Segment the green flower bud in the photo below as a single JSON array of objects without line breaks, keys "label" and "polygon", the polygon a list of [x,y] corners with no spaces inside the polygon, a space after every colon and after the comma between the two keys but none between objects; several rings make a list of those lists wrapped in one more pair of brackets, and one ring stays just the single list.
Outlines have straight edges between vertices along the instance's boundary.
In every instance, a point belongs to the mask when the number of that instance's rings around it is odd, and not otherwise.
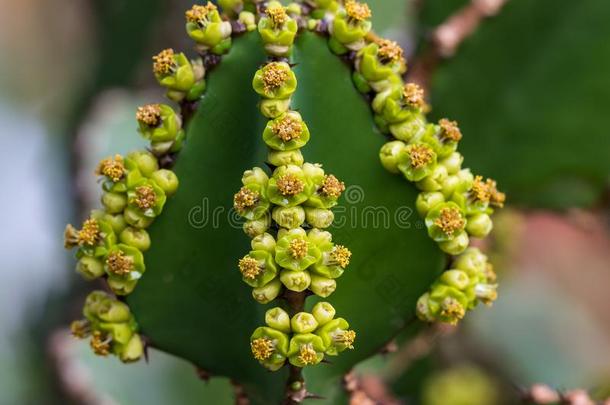
[{"label": "green flower bud", "polygon": [[332,235],[330,232],[321,230],[320,229],[312,228],[307,234],[310,242],[314,243],[318,248],[322,250],[322,249],[327,250],[333,248],[332,239]]},{"label": "green flower bud", "polygon": [[435,321],[435,318],[430,307],[430,298],[429,293],[424,293],[418,300],[416,306],[416,314],[419,319],[425,322],[429,322],[430,323]]},{"label": "green flower bud", "polygon": [[127,205],[127,196],[124,194],[115,193],[111,192],[104,192],[101,201],[105,208],[108,213],[112,214],[116,214],[120,213],[124,210]]},{"label": "green flower bud", "polygon": [[311,283],[309,289],[315,294],[323,298],[326,298],[332,294],[336,289],[337,284],[335,280],[325,277],[311,274]]},{"label": "green flower bud", "polygon": [[264,16],[260,18],[258,25],[258,30],[263,41],[265,49],[268,54],[275,56],[287,56],[290,52],[293,43],[298,29],[298,23],[288,15],[285,8],[278,1],[272,1],[267,4],[267,8]]},{"label": "green flower bud", "polygon": [[308,271],[300,271],[282,270],[280,274],[280,280],[285,287],[289,290],[297,292],[301,292],[307,289],[311,283],[311,279],[310,275]]},{"label": "green flower bud", "polygon": [[429,211],[439,204],[445,202],[445,198],[441,192],[421,192],[418,196],[416,202],[416,208],[418,212],[422,217],[426,217]]},{"label": "green flower bud", "polygon": [[166,169],[161,169],[152,173],[151,179],[162,189],[165,195],[169,196],[174,195],[179,185],[179,181],[176,175],[173,171]]},{"label": "green flower bud", "polygon": [[309,141],[310,133],[308,128],[298,112],[294,111],[289,111],[268,122],[263,133],[263,141],[272,149],[282,151],[288,151],[298,149],[302,147]]},{"label": "green flower bud", "polygon": [[469,284],[470,280],[468,276],[465,271],[458,270],[452,269],[454,270],[448,270],[443,273],[440,277],[440,281],[452,287],[454,287],[460,290],[464,290]]},{"label": "green flower bud", "polygon": [[165,193],[161,187],[156,182],[146,179],[141,179],[128,189],[127,194],[129,206],[138,210],[146,217],[153,218],[159,215],[162,211],[167,198]]},{"label": "green flower bud", "polygon": [[392,142],[385,143],[382,147],[379,154],[382,165],[385,169],[392,173],[399,173],[400,171],[398,167],[399,161],[399,156],[404,153],[403,151],[406,146],[402,141],[390,141]]},{"label": "green flower bud", "polygon": [[322,254],[320,260],[310,269],[315,274],[329,278],[338,278],[343,274],[344,270],[349,264],[352,254],[350,250],[343,246],[331,244],[318,245]]},{"label": "green flower bud", "polygon": [[428,145],[421,143],[407,145],[400,153],[397,159],[398,161],[398,168],[409,181],[419,181],[430,175],[437,166],[436,155],[432,149]]},{"label": "green flower bud", "polygon": [[299,206],[295,206],[293,207],[277,207],[273,209],[272,216],[273,220],[280,226],[289,229],[300,227],[304,223],[305,219],[305,212],[303,208]]},{"label": "green flower bud", "polygon": [[486,270],[488,259],[486,255],[484,254],[477,248],[472,247],[464,251],[461,255],[456,258],[453,263],[453,267],[464,271],[471,276],[478,274],[483,274]]},{"label": "green flower bud", "polygon": [[461,166],[463,162],[463,156],[458,152],[454,152],[439,162],[446,167],[449,175],[457,174],[461,170]]},{"label": "green flower bud", "polygon": [[217,3],[222,9],[223,13],[229,17],[233,18],[239,13],[240,17],[242,13],[253,14],[246,12],[241,12],[244,6],[244,0],[218,0]]},{"label": "green flower bud", "polygon": [[459,206],[453,202],[445,202],[438,205],[431,209],[427,215],[425,220],[429,236],[437,242],[442,242],[451,241],[461,234],[465,227],[466,223],[465,217]]},{"label": "green flower bud", "polygon": [[126,190],[126,179],[131,173],[131,177],[141,177],[136,165],[131,161],[124,158],[118,154],[113,157],[109,157],[101,160],[98,165],[95,171],[96,175],[103,176],[102,190],[110,192],[121,193]]},{"label": "green flower bud", "polygon": [[405,142],[418,142],[422,140],[427,132],[427,127],[423,115],[419,114],[420,115],[415,115],[410,119],[397,123],[388,125],[389,132],[396,138]]},{"label": "green flower bud", "polygon": [[149,249],[151,244],[150,236],[146,230],[132,227],[127,227],[121,232],[119,236],[119,240],[123,243],[127,245],[132,246],[139,250],[143,252]]},{"label": "green flower bud", "polygon": [[341,318],[337,318],[327,323],[319,329],[316,333],[322,340],[326,348],[327,348],[325,353],[329,355],[335,355],[347,349],[352,349],[354,348],[353,344],[357,334],[353,330],[349,330],[349,325],[345,319]]},{"label": "green flower bud", "polygon": [[480,283],[475,286],[474,291],[475,295],[478,300],[486,305],[491,306],[493,302],[497,299],[497,284],[488,284]]},{"label": "green flower bud", "polygon": [[252,250],[264,250],[274,254],[276,242],[272,235],[268,233],[264,233],[257,236],[252,239],[251,244]]},{"label": "green flower bud", "polygon": [[116,279],[129,280],[136,280],[141,277],[145,270],[144,259],[141,251],[134,247],[122,243],[116,245],[111,248],[106,258],[105,269],[106,273]]},{"label": "green flower bud", "polygon": [[144,352],[144,346],[142,341],[140,335],[134,333],[131,338],[127,344],[121,347],[118,355],[121,361],[125,363],[129,363],[134,362],[140,359]]},{"label": "green flower bud", "polygon": [[461,132],[455,121],[450,121],[446,119],[441,119],[438,126],[434,126],[434,131],[428,134],[425,141],[430,144],[438,155],[439,159],[447,157],[456,151],[458,143],[462,136]]},{"label": "green flower bud", "polygon": [[132,316],[128,306],[124,303],[119,301],[102,291],[94,291],[87,296],[83,310],[83,315],[91,322],[95,324],[102,322],[111,323],[122,323],[129,322],[132,318]]},{"label": "green flower bud", "polygon": [[278,167],[269,181],[267,189],[267,194],[270,201],[277,205],[285,207],[292,207],[300,204],[306,201],[311,194],[311,187],[302,169],[297,166],[291,165]]},{"label": "green flower bud", "polygon": [[[182,121],[179,115],[170,106],[163,104],[149,104],[137,108],[136,119],[138,123],[138,132],[145,138],[152,142],[161,142],[174,141],[181,130],[182,125]],[[148,154],[144,151],[143,155]],[[136,159],[139,155],[134,156]]]},{"label": "green flower bud", "polygon": [[278,117],[289,110],[291,101],[290,97],[283,99],[264,99],[260,101],[259,107],[262,115],[270,119],[273,119]]},{"label": "green flower bud", "polygon": [[388,40],[382,40],[368,44],[358,52],[356,63],[356,68],[368,82],[376,82],[384,80],[393,75],[403,73],[406,69],[406,63],[403,57],[403,50],[396,42]]},{"label": "green flower bud", "polygon": [[276,245],[275,260],[278,265],[284,268],[294,271],[302,271],[318,261],[321,257],[321,253],[317,246],[309,241],[308,237],[302,234],[302,230],[296,229],[297,230],[287,232],[286,234],[279,238]]},{"label": "green flower bud", "polygon": [[461,253],[468,247],[469,243],[469,238],[467,233],[464,231],[458,234],[452,239],[444,242],[440,242],[439,245],[440,249],[446,253],[453,255],[457,255]]},{"label": "green flower bud", "polygon": [[244,223],[243,228],[244,232],[250,237],[253,238],[266,232],[269,228],[271,224],[271,218],[269,215],[265,215],[260,218],[255,220],[251,220]]},{"label": "green flower bud", "polygon": [[131,326],[126,323],[110,323],[102,322],[97,325],[97,329],[105,334],[110,335],[112,339],[114,349],[119,349],[119,346],[128,343],[133,335],[133,331]]},{"label": "green flower bud", "polygon": [[[306,205],[311,207],[328,209],[334,207],[337,203],[339,198],[345,190],[345,184],[341,181],[337,179],[334,175],[330,174],[323,177],[313,176],[307,176],[311,184],[312,184],[313,192],[305,203]],[[309,168],[304,171],[310,171]]]},{"label": "green flower bud", "polygon": [[255,91],[264,98],[269,99],[287,100],[295,92],[297,85],[297,78],[287,62],[270,62],[257,71],[254,76],[252,84]]},{"label": "green flower bud", "polygon": [[289,362],[293,365],[299,367],[303,367],[317,364],[324,359],[324,355],[325,347],[321,338],[320,337],[310,333],[304,334],[295,334],[290,341],[288,355]]},{"label": "green flower bud", "polygon": [[484,213],[479,213],[467,217],[466,232],[467,230],[468,234],[476,238],[483,238],[487,236],[491,231],[493,227],[493,223],[489,215]]},{"label": "green flower bud", "polygon": [[[329,27],[330,34],[332,39],[352,51],[356,51],[362,48],[365,44],[364,36],[370,31],[372,25],[370,21],[371,13],[370,9],[367,4],[351,0],[345,1],[345,8],[338,11]],[[341,51],[341,49],[333,49],[333,51]],[[338,52],[341,54],[346,52]]]},{"label": "green flower bud", "polygon": [[192,100],[199,98],[205,89],[203,78],[204,72],[201,65],[194,66],[186,57],[183,53],[175,54],[172,49],[165,49],[157,55],[153,57],[153,72],[160,85],[168,89],[168,97],[174,101],[178,102],[185,98]]},{"label": "green flower bud", "polygon": [[314,332],[318,326],[318,323],[312,314],[305,312],[300,312],[291,317],[291,328],[294,333],[299,333],[301,334]]},{"label": "green flower bud", "polygon": [[133,162],[141,174],[146,177],[150,177],[154,171],[158,170],[158,161],[154,155],[147,151],[135,151],[128,154],[126,160]]},{"label": "green flower bud", "polygon": [[231,34],[232,30],[230,22],[222,20],[215,5],[208,1],[206,5],[194,5],[191,9],[186,12],[186,29],[187,33],[197,44],[196,49],[200,52],[210,51],[216,54],[222,54],[226,52],[231,44]]},{"label": "green flower bud", "polygon": [[262,250],[257,251],[251,251],[250,253],[239,260],[238,267],[242,276],[243,281],[252,287],[263,287],[276,277],[278,271],[272,255],[268,251]]},{"label": "green flower bud", "polygon": [[389,93],[385,93],[378,100],[374,100],[375,106],[384,119],[389,124],[399,124],[408,121],[414,121],[423,120],[422,112],[426,104],[425,102],[423,89],[416,84],[412,83],[407,83],[401,86],[394,86],[386,90]]},{"label": "green flower bud", "polygon": [[100,277],[104,274],[104,266],[103,262],[93,257],[87,256],[83,256],[77,263],[76,267],[76,271],[80,274],[87,280],[93,280]]},{"label": "green flower bud", "polygon": [[112,229],[115,234],[120,234],[127,224],[122,214],[111,214],[105,213],[102,218],[103,221],[110,225]]},{"label": "green flower bud", "polygon": [[71,225],[67,225],[64,235],[64,246],[68,249],[79,246],[76,256],[79,259],[85,256],[90,256],[98,258],[105,256],[108,251],[116,242],[116,236],[111,226],[106,222],[98,218],[103,214],[99,211],[94,211],[89,219],[84,221],[81,230],[77,230]]},{"label": "green flower bud", "polygon": [[241,180],[243,185],[247,186],[251,184],[256,184],[262,187],[266,188],[269,178],[266,173],[262,169],[258,167],[254,167],[253,169],[245,171],[243,175]]},{"label": "green flower bud", "polygon": [[254,358],[259,361],[262,365],[272,371],[276,371],[283,366],[289,351],[289,340],[288,335],[278,330],[268,327],[260,327],[255,330],[250,339],[251,349]]},{"label": "green flower bud", "polygon": [[[372,91],[372,89],[370,85],[366,79],[361,73],[356,70],[355,70],[352,75],[352,80],[356,88],[360,93],[367,94]],[[344,53],[342,52],[344,51],[340,50],[339,51],[334,53]]]},{"label": "green flower bud", "polygon": [[447,174],[447,170],[444,166],[440,165],[436,165],[429,175],[424,178],[416,183],[416,185],[420,190],[425,191],[437,191],[442,189],[444,183],[448,176]]},{"label": "green flower bud", "polygon": [[299,16],[302,14],[301,5],[298,3],[294,2],[287,4],[286,10],[289,15],[294,15]]},{"label": "green flower bud", "polygon": [[334,219],[334,214],[331,210],[320,208],[305,208],[306,221],[310,225],[315,228],[326,228],[333,224],[332,223]]},{"label": "green flower bud", "polygon": [[245,25],[247,31],[249,32],[253,31],[257,28],[255,15],[252,13],[247,11],[243,11],[239,13],[238,21],[239,21]]},{"label": "green flower bud", "polygon": [[[442,184],[441,191],[444,197],[447,198],[451,197],[458,188],[460,184],[460,178],[456,175],[449,175],[444,178]],[[439,167],[445,167],[444,165]]]},{"label": "green flower bud", "polygon": [[286,311],[279,307],[275,307],[266,311],[265,318],[265,322],[269,327],[285,333],[291,333],[290,317]]},{"label": "green flower bud", "polygon": [[137,228],[142,229],[146,228],[151,225],[155,218],[145,216],[143,212],[137,208],[128,206],[123,213],[125,221],[130,225]]},{"label": "green flower bud", "polygon": [[279,279],[275,279],[262,287],[254,288],[252,294],[253,298],[258,302],[262,304],[266,304],[274,300],[279,294],[282,288],[282,284]]},{"label": "green flower bud", "polygon": [[301,166],[304,162],[304,158],[300,150],[286,151],[278,151],[270,150],[267,158],[267,162],[274,166],[281,166],[292,165]]},{"label": "green flower bud", "polygon": [[326,302],[319,302],[315,304],[312,310],[312,314],[320,326],[324,325],[331,321],[335,317],[336,312],[334,308],[330,303]]},{"label": "green flower bud", "polygon": [[325,176],[326,176],[321,164],[304,163],[302,169],[305,175],[310,182],[317,184],[321,184],[324,180]]}]

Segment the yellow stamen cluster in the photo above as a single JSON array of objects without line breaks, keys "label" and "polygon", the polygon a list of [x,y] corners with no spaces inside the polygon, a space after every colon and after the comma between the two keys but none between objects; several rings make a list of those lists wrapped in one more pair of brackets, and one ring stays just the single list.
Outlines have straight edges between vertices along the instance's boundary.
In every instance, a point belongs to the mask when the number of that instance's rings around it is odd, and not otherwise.
[{"label": "yellow stamen cluster", "polygon": [[280,177],[276,182],[278,190],[283,196],[293,196],[303,192],[305,186],[304,182],[294,175],[292,174],[287,174]]},{"label": "yellow stamen cluster", "polygon": [[408,83],[404,85],[402,94],[404,102],[408,105],[415,108],[422,108],[425,106],[424,91],[420,86],[414,83]]},{"label": "yellow stamen cluster", "polygon": [[308,344],[306,345],[302,345],[300,348],[298,359],[301,362],[306,365],[311,364],[315,364],[317,361],[317,354],[315,350],[311,347],[312,346]]},{"label": "yellow stamen cluster", "polygon": [[345,189],[345,184],[337,179],[334,175],[326,175],[320,191],[322,195],[334,198],[339,198]]},{"label": "yellow stamen cluster", "polygon": [[134,202],[140,209],[145,210],[152,208],[154,206],[156,199],[156,195],[152,186],[146,185],[136,187],[135,192],[136,198],[135,196]]},{"label": "yellow stamen cluster", "polygon": [[378,41],[379,48],[378,49],[378,57],[383,63],[398,62],[403,58],[404,51],[398,44],[397,42],[384,39]]},{"label": "yellow stamen cluster", "polygon": [[64,248],[69,249],[70,249],[78,245],[78,231],[73,225],[69,224],[67,224],[65,229],[64,232]]},{"label": "yellow stamen cluster", "polygon": [[270,339],[264,338],[256,338],[251,343],[251,350],[253,355],[256,360],[260,361],[264,361],[271,357],[274,351],[274,347],[273,343]]},{"label": "yellow stamen cluster", "polygon": [[497,280],[497,275],[494,270],[493,264],[488,262],[485,269],[485,275],[487,282],[491,283],[495,283]]},{"label": "yellow stamen cluster", "polygon": [[260,194],[258,192],[251,190],[246,187],[242,187],[234,196],[234,207],[237,211],[242,212],[246,210],[255,206],[258,202],[260,198]]},{"label": "yellow stamen cluster", "polygon": [[99,164],[96,170],[96,174],[106,176],[114,182],[118,182],[122,179],[126,172],[122,156],[117,154],[112,158],[107,158],[102,160]]},{"label": "yellow stamen cluster", "polygon": [[451,141],[456,142],[462,139],[462,134],[458,126],[456,121],[451,121],[444,118],[439,120],[439,126],[441,127],[441,131],[440,136],[442,141]]},{"label": "yellow stamen cluster", "polygon": [[441,316],[448,318],[451,318],[451,324],[457,324],[457,321],[463,318],[465,314],[465,309],[456,299],[451,297],[446,297],[443,301],[441,305]]},{"label": "yellow stamen cluster", "polygon": [[353,343],[354,343],[356,336],[356,332],[352,330],[348,330],[338,333],[334,338],[334,340],[338,343],[345,345],[346,347],[350,349],[354,349]]},{"label": "yellow stamen cluster", "polygon": [[491,197],[491,193],[487,183],[483,181],[482,176],[475,176],[472,187],[470,191],[470,195],[473,200],[476,201],[485,203],[489,202]]},{"label": "yellow stamen cluster", "polygon": [[104,337],[100,331],[94,331],[90,343],[92,349],[95,354],[101,356],[105,356],[109,355],[110,351],[110,342],[104,338]]},{"label": "yellow stamen cluster", "polygon": [[248,279],[253,280],[263,271],[257,260],[249,256],[246,256],[239,260],[238,267],[243,276]]},{"label": "yellow stamen cluster", "polygon": [[129,274],[133,270],[134,266],[134,261],[132,257],[126,255],[122,250],[117,250],[109,254],[106,260],[106,264],[109,271],[114,274],[120,276],[124,276]]},{"label": "yellow stamen cluster", "polygon": [[271,128],[273,133],[284,142],[288,142],[294,139],[299,139],[303,131],[303,126],[301,121],[297,118],[291,115],[286,115],[285,117],[278,121],[273,124]]},{"label": "yellow stamen cluster", "polygon": [[435,220],[434,224],[440,228],[444,234],[448,236],[452,236],[456,231],[462,229],[465,225],[465,221],[459,209],[451,207],[447,207],[441,209],[439,217]]},{"label": "yellow stamen cluster", "polygon": [[505,193],[501,192],[497,189],[497,182],[491,179],[487,179],[486,183],[490,193],[490,203],[494,206],[501,208],[503,207],[506,199]]},{"label": "yellow stamen cluster", "polygon": [[78,244],[82,246],[83,245],[91,246],[95,245],[98,241],[100,237],[100,233],[99,226],[97,220],[91,218],[86,220],[83,224],[82,229],[78,233]]},{"label": "yellow stamen cluster", "polygon": [[266,13],[270,20],[273,28],[278,29],[282,27],[286,22],[288,20],[288,16],[284,7],[271,7],[266,9]]},{"label": "yellow stamen cluster", "polygon": [[153,57],[153,72],[158,75],[162,76],[172,74],[176,67],[176,63],[174,59],[174,53],[173,49],[169,48],[162,51],[157,55]]},{"label": "yellow stamen cluster", "polygon": [[360,3],[354,0],[347,0],[345,3],[345,10],[348,17],[352,20],[360,22],[365,20],[371,17],[371,11],[369,7],[366,3]]},{"label": "yellow stamen cluster", "polygon": [[351,251],[343,245],[335,245],[330,254],[332,261],[337,263],[341,268],[345,269],[349,265],[350,259],[352,255]]},{"label": "yellow stamen cluster", "polygon": [[90,331],[89,326],[89,322],[85,320],[76,320],[71,323],[70,327],[71,335],[79,339],[83,339],[87,337],[88,336]]},{"label": "yellow stamen cluster", "polygon": [[206,22],[209,13],[218,9],[213,3],[209,2],[205,6],[199,5],[193,5],[191,9],[186,11],[185,15],[187,22],[196,23]]},{"label": "yellow stamen cluster", "polygon": [[307,255],[308,249],[308,242],[303,239],[293,239],[290,244],[288,251],[290,255],[293,259],[299,260],[303,258]]},{"label": "yellow stamen cluster", "polygon": [[411,146],[409,150],[409,154],[410,164],[412,168],[416,169],[420,169],[426,166],[432,161],[433,157],[433,152],[431,148],[425,145],[418,145],[416,144]]},{"label": "yellow stamen cluster", "polygon": [[263,73],[262,78],[265,91],[271,91],[276,89],[280,87],[285,83],[288,78],[288,73],[279,62],[271,62],[266,65],[263,69]]},{"label": "yellow stamen cluster", "polygon": [[136,113],[136,118],[139,123],[152,127],[155,127],[159,125],[161,121],[161,109],[159,104],[149,104],[142,106],[138,107]]}]

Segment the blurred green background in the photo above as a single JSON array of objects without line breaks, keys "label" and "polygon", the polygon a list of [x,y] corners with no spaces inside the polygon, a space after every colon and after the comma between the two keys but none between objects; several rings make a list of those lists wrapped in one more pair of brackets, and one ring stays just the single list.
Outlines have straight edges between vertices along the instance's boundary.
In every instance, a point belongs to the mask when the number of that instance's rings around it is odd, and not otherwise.
[{"label": "blurred green background", "polygon": [[[560,388],[584,387],[601,391],[610,384],[610,302],[607,291],[610,281],[610,136],[606,119],[610,101],[610,3],[606,0],[572,2],[565,0],[510,0],[498,16],[484,21],[451,59],[442,62],[431,78],[432,116],[448,116],[459,121],[465,136],[461,147],[468,167],[497,179],[509,196],[510,209],[496,217],[496,233],[487,244],[501,276],[500,300],[490,309],[481,309],[470,315],[459,331],[441,330],[433,348],[416,350],[406,343],[393,355],[375,357],[358,369],[370,391],[379,393],[378,381],[393,399],[408,403],[449,404],[508,403],[516,401],[511,386],[545,382]],[[191,2],[152,0],[0,0],[0,107],[1,183],[5,196],[0,201],[0,404],[80,403],[157,404],[233,403],[231,384],[221,378],[202,383],[188,363],[153,350],[149,362],[124,367],[115,359],[96,359],[84,345],[65,336],[65,324],[78,313],[83,296],[92,288],[73,275],[70,255],[62,250],[61,239],[64,223],[82,218],[85,209],[95,204],[98,197],[91,173],[98,159],[116,151],[124,152],[144,145],[137,135],[133,112],[136,105],[162,97],[149,71],[150,56],[163,47],[191,49],[183,30],[183,12]],[[425,50],[424,41],[434,27],[465,4],[465,0],[371,0],[378,32],[401,42],[410,57]]]}]

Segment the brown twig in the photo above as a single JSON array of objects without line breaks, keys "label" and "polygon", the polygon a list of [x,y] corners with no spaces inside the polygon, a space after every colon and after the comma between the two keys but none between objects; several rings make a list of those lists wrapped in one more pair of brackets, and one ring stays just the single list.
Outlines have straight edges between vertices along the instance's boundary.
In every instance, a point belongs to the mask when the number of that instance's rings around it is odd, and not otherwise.
[{"label": "brown twig", "polygon": [[[302,368],[289,364],[289,377],[286,386],[286,394],[284,404],[289,405],[300,404],[309,395],[306,389],[305,382],[302,373]],[[283,296],[289,307],[289,311],[291,318],[296,314],[303,311],[305,302],[307,296],[307,292],[296,292],[286,289]]]},{"label": "brown twig", "polygon": [[471,0],[471,2],[450,16],[432,31],[421,55],[415,58],[408,76],[409,81],[417,83],[427,90],[430,78],[439,63],[443,60],[453,56],[463,41],[474,33],[484,19],[498,14],[502,7],[506,4],[508,0]]},{"label": "brown twig", "polygon": [[592,399],[587,391],[583,389],[575,389],[562,392],[544,384],[535,384],[525,389],[519,389],[521,398],[523,402],[543,405],[548,404],[554,404],[558,403],[568,405],[610,405],[610,398],[600,401],[596,401]]}]

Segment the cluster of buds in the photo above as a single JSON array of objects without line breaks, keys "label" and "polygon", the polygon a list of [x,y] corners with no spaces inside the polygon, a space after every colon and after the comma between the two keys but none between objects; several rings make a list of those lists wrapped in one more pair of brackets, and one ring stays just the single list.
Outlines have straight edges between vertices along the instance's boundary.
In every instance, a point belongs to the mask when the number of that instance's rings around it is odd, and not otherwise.
[{"label": "cluster of buds", "polygon": [[262,365],[273,372],[284,366],[286,359],[292,366],[303,367],[320,363],[326,355],[335,356],[347,349],[352,349],[356,336],[355,331],[349,329],[349,323],[344,318],[335,318],[335,309],[327,302],[319,302],[313,307],[311,312],[300,312],[291,317],[284,309],[277,307],[267,310],[265,317],[266,325],[256,329],[250,339],[251,350],[254,358]]},{"label": "cluster of buds", "polygon": [[432,285],[429,290],[419,298],[416,309],[417,315],[421,320],[428,322],[439,322],[455,324],[464,317],[466,311],[475,308],[479,302],[490,305],[497,299],[497,278],[492,266],[488,261],[487,257],[476,248],[468,248],[465,252],[455,258],[450,269],[444,272]]},{"label": "cluster of buds", "polygon": [[295,4],[285,8],[280,2],[275,0],[267,2],[263,17],[259,18],[258,26],[258,30],[264,45],[265,51],[270,55],[277,57],[284,57],[289,56],[291,51],[294,40],[298,31],[298,26],[297,22],[293,17],[300,14],[300,7]]},{"label": "cluster of buds", "polygon": [[372,14],[368,5],[354,0],[346,0],[342,6],[326,1],[321,3],[326,3],[322,9],[325,12],[335,9],[337,11],[332,15],[327,17],[330,21],[328,28],[330,36],[329,43],[330,49],[336,54],[341,55],[353,51],[360,51],[366,44],[366,37],[373,26],[370,20]]},{"label": "cluster of buds", "polygon": [[115,299],[101,291],[94,291],[87,296],[83,311],[83,319],[73,321],[71,325],[71,332],[76,338],[83,339],[90,338],[90,346],[95,355],[106,356],[113,353],[123,362],[130,362],[137,361],[142,355],[144,349],[142,339],[137,332],[138,326],[127,305]]},{"label": "cluster of buds", "polygon": [[232,28],[230,22],[224,21],[221,17],[215,4],[209,1],[204,5],[193,5],[192,8],[185,13],[187,34],[196,42],[196,48],[200,53],[209,52],[216,54],[223,54],[227,52],[231,45],[231,38]]}]

